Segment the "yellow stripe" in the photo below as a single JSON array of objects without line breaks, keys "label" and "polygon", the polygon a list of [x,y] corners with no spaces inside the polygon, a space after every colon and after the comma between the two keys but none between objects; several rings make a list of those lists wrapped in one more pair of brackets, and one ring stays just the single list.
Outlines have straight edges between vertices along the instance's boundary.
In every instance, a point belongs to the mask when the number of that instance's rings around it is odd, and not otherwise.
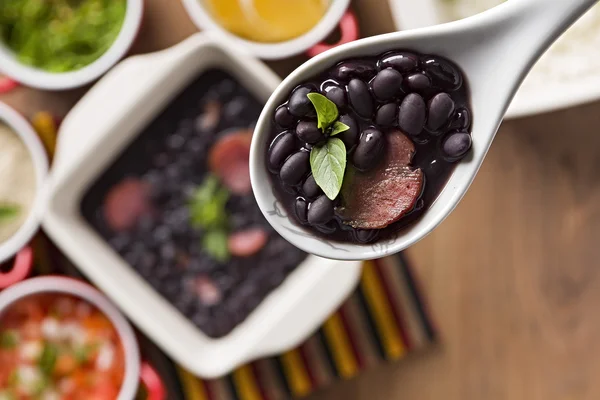
[{"label": "yellow stripe", "polygon": [[338,313],[334,313],[325,323],[323,327],[324,333],[332,353],[336,366],[342,378],[350,378],[356,375],[358,371],[358,367],[349,338]]},{"label": "yellow stripe", "polygon": [[405,352],[405,346],[394,320],[393,314],[389,304],[386,298],[384,289],[376,274],[374,263],[370,261],[366,262],[362,272],[361,284],[365,297],[374,320],[385,350],[389,358],[394,359],[400,358]]},{"label": "yellow stripe", "polygon": [[308,375],[304,368],[303,361],[297,349],[293,349],[281,355],[282,362],[284,371],[288,381],[290,388],[295,396],[303,396],[309,394],[311,391],[311,383]]},{"label": "yellow stripe", "polygon": [[249,365],[245,365],[235,370],[233,374],[233,378],[237,391],[241,398],[240,400],[263,400],[258,386],[257,385],[253,372]]},{"label": "yellow stripe", "polygon": [[185,398],[188,400],[209,400],[208,395],[205,388],[203,383],[200,379],[195,377],[188,372],[181,368],[177,368],[178,372],[180,376],[184,392],[185,392]]},{"label": "yellow stripe", "polygon": [[50,113],[46,112],[39,112],[35,114],[32,120],[32,124],[37,132],[50,158],[53,157],[56,145],[57,133],[57,127],[53,117]]}]

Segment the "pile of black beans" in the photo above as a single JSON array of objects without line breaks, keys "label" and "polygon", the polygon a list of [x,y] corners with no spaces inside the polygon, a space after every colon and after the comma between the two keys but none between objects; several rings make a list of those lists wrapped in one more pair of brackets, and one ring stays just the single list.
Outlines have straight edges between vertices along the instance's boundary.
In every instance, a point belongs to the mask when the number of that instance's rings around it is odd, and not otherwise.
[{"label": "pile of black beans", "polygon": [[[210,337],[224,336],[246,318],[268,294],[275,288],[308,256],[280,237],[265,220],[252,194],[231,195],[226,206],[232,232],[254,229],[265,232],[268,239],[259,252],[246,257],[232,256],[228,262],[219,262],[209,256],[201,246],[202,230],[190,222],[189,200],[206,176],[208,155],[215,142],[233,129],[252,128],[263,106],[231,76],[221,70],[212,70],[204,73],[193,82],[145,129],[88,190],[81,204],[82,214],[88,222],[148,283]],[[130,221],[131,213],[122,215],[124,206],[141,216]]]},{"label": "pile of black beans", "polygon": [[[440,193],[457,162],[466,156],[471,147],[471,115],[465,78],[457,66],[442,57],[418,54],[408,51],[392,51],[379,56],[347,60],[339,63],[313,79],[295,88],[285,103],[275,110],[272,138],[266,157],[267,165],[272,174],[276,193],[299,223],[312,229],[315,233],[334,240],[364,243],[388,237],[416,220]],[[335,211],[342,201],[339,196],[333,201],[324,196],[311,174],[309,156],[311,148],[327,139],[318,127],[315,110],[307,95],[312,92],[320,92],[337,105],[341,121],[351,128],[338,136],[345,142],[348,162],[358,171],[368,171],[376,167],[381,160],[386,148],[386,135],[393,130],[400,130],[412,140],[417,149],[411,165],[424,171],[426,183],[422,194],[414,210],[401,220],[378,232],[362,232],[347,226]]]}]

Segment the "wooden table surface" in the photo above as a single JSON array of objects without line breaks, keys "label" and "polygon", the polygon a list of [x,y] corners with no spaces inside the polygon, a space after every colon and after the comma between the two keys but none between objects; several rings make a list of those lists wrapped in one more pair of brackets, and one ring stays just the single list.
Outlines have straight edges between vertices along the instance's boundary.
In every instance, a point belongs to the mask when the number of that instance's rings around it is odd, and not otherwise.
[{"label": "wooden table surface", "polygon": [[[519,399],[572,400],[600,399],[600,314],[597,310],[600,301],[600,102],[568,110],[504,123],[474,184],[455,212],[431,235],[409,250],[418,271],[434,318],[441,334],[441,345],[404,361],[368,371],[353,381],[345,382],[313,396],[311,400],[329,399],[410,400],[417,399],[474,400]],[[144,31],[134,51],[141,52],[168,47],[196,31],[177,0],[147,0],[148,6]],[[1,98],[24,111],[47,109],[63,114],[81,94],[81,90],[57,94],[20,89]],[[353,5],[358,12],[364,36],[393,30],[385,0],[356,0]],[[297,58],[270,64],[281,74],[286,74],[304,58]]]}]

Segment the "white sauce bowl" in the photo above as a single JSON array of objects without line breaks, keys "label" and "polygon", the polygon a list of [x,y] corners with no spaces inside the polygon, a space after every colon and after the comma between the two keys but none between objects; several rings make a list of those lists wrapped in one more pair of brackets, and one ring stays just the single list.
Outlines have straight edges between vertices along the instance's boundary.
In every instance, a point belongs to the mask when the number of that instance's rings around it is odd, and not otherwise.
[{"label": "white sauce bowl", "polygon": [[36,132],[26,119],[15,110],[4,103],[0,102],[0,122],[5,123],[20,138],[27,148],[30,154],[34,167],[36,178],[36,194],[27,218],[16,233],[8,240],[0,244],[0,264],[12,257],[24,247],[38,230],[45,210],[46,200],[46,192],[45,188],[46,178],[48,174],[48,160],[46,152]]}]

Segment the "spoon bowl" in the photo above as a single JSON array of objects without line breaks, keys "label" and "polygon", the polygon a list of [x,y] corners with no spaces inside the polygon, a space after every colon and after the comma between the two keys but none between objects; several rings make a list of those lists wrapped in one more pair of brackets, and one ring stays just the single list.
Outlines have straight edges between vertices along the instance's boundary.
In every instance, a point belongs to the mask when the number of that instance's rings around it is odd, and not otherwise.
[{"label": "spoon bowl", "polygon": [[[454,209],[465,194],[476,175],[495,136],[504,115],[520,84],[539,57],[566,29],[599,0],[511,0],[493,9],[473,17],[443,25],[370,37],[332,49],[306,62],[287,77],[268,100],[257,123],[251,147],[250,170],[252,185],[259,207],[271,225],[286,239],[304,251],[323,257],[344,260],[365,260],[383,257],[404,250],[423,238],[439,225]],[[460,67],[468,83],[473,117],[472,132],[473,146],[470,154],[457,165],[441,193],[418,221],[390,238],[370,244],[359,244],[333,241],[317,236],[295,223],[275,195],[265,160],[272,129],[274,109],[283,103],[294,88],[343,60],[377,55],[393,50],[403,50],[445,57]]]}]

